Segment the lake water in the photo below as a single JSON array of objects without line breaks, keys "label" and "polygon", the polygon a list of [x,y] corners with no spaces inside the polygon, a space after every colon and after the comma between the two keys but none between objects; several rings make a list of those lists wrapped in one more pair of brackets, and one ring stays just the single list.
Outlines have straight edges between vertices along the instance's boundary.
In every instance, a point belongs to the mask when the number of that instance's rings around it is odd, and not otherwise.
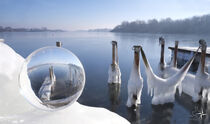
[{"label": "lake water", "polygon": [[[133,54],[132,45],[140,45],[142,46],[149,61],[154,71],[157,72],[157,68],[160,56],[160,48],[158,39],[161,35],[165,38],[166,42],[165,58],[168,63],[171,54],[167,47],[170,46],[174,46],[174,40],[180,40],[179,46],[198,46],[198,40],[202,38],[206,40],[210,46],[210,36],[204,35],[186,35],[164,34],[149,34],[127,33],[96,32],[12,32],[10,33],[0,33],[0,38],[4,38],[7,44],[11,46],[15,51],[24,57],[27,57],[30,53],[39,48],[46,46],[55,46],[55,41],[61,41],[64,47],[68,49],[78,56],[84,67],[86,74],[86,82],[84,90],[78,101],[79,103],[90,106],[106,108],[124,117],[134,124],[146,123],[153,124],[178,123],[176,124],[195,123],[205,123],[208,118],[206,117],[202,119],[192,117],[192,113],[196,110],[196,106],[200,107],[200,104],[191,102],[190,98],[184,96],[178,97],[174,103],[156,106],[151,105],[151,97],[147,93],[147,85],[144,65],[141,56],[140,59],[140,63],[141,73],[144,80],[144,85],[141,98],[142,103],[137,111],[133,111],[126,107],[127,95],[127,83],[133,63]],[[117,88],[110,87],[107,82],[108,78],[108,68],[111,63],[112,47],[111,43],[112,39],[118,41],[119,59],[119,64],[122,75],[122,84]]]}]

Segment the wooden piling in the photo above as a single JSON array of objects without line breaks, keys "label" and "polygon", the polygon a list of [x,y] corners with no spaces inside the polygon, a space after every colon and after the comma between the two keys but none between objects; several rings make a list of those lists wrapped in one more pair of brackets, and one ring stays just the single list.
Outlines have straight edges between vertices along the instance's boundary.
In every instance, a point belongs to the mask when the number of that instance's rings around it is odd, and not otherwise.
[{"label": "wooden piling", "polygon": [[0,39],[0,42],[4,42],[4,39]]},{"label": "wooden piling", "polygon": [[139,57],[141,46],[133,46],[134,54],[134,61],[137,67],[138,72],[140,72],[140,65],[139,67],[140,57]]},{"label": "wooden piling", "polygon": [[174,59],[173,66],[176,67],[177,67],[177,57],[178,45],[179,41],[175,41],[175,45],[174,54]]},{"label": "wooden piling", "polygon": [[205,64],[206,52],[206,48],[207,46],[205,40],[201,40],[203,39],[199,40],[199,42],[201,46],[201,62],[200,60],[201,64],[201,72],[204,73],[205,71]]},{"label": "wooden piling", "polygon": [[161,51],[160,64],[164,64],[164,51],[165,41],[163,37],[161,37],[159,38],[159,42],[161,45]]},{"label": "wooden piling", "polygon": [[117,42],[116,41],[112,41],[112,65],[116,65],[117,64],[116,61],[116,54]]},{"label": "wooden piling", "polygon": [[57,47],[61,47],[62,45],[63,44],[59,41],[57,41],[56,44]]}]

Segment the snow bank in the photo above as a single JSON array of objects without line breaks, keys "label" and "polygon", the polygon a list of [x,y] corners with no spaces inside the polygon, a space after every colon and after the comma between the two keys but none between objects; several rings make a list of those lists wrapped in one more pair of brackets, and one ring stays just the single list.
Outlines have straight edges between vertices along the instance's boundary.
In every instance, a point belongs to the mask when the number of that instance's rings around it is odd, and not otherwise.
[{"label": "snow bank", "polygon": [[102,108],[88,107],[75,102],[74,104],[73,104],[69,107],[65,109],[58,111],[51,112],[47,111],[36,110],[34,109],[30,111],[20,114],[16,115],[4,116],[0,116],[0,123],[9,124],[15,123],[26,124],[130,124],[129,122],[116,114],[107,110]]},{"label": "snow bank", "polygon": [[[0,42],[0,69],[1,67],[0,74],[0,85],[1,83],[0,92],[1,90],[0,97],[0,104],[1,108],[0,115],[0,123],[7,124],[19,123],[22,124],[79,124],[129,124],[129,122],[123,118],[114,113],[102,108],[87,107],[76,102],[67,108],[61,110],[53,111],[43,111],[32,106],[26,101],[20,93],[18,83],[18,78],[21,67],[24,61],[24,59],[14,51],[10,47],[5,44]],[[24,73],[27,73],[26,69]]]}]

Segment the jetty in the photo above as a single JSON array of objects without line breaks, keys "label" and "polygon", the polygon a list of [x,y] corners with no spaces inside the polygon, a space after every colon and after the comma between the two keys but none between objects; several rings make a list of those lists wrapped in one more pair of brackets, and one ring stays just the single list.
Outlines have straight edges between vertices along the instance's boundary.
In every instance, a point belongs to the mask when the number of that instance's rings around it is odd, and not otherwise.
[{"label": "jetty", "polygon": [[[178,67],[182,67],[184,64],[185,63],[196,53],[197,47],[178,47],[177,60],[177,65]],[[199,64],[201,52],[201,50],[199,50],[197,55],[192,65],[190,70],[194,72],[196,72]],[[206,63],[207,61],[207,64],[210,59],[210,47],[207,47],[206,52]],[[168,47],[169,50],[171,50],[171,59],[173,58],[174,50],[176,48],[172,47]]]}]

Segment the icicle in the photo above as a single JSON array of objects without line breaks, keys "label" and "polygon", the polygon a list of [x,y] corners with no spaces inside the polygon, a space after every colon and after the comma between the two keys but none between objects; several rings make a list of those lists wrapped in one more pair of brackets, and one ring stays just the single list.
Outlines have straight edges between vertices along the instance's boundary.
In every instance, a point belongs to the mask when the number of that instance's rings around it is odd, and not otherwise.
[{"label": "icicle", "polygon": [[119,66],[118,51],[117,47],[117,43],[116,41],[112,41],[112,63],[109,68],[108,75],[108,83],[121,83],[121,74]]},{"label": "icicle", "polygon": [[134,46],[133,48],[134,52],[134,56],[133,67],[131,71],[131,72],[128,82],[128,95],[127,106],[129,107],[136,106],[141,103],[141,94],[143,86],[143,80],[140,73],[140,63],[139,58],[140,46]]},{"label": "icicle", "polygon": [[154,74],[150,66],[144,53],[143,49],[141,49],[141,52],[144,63],[145,64],[147,77],[148,89],[154,89],[153,97],[152,100],[152,104],[158,105],[156,104],[162,104],[170,102],[173,102],[175,99],[175,95],[177,86],[181,83],[185,76],[187,72],[195,57],[195,54],[177,73],[176,73],[172,76],[166,79],[161,78]]}]

